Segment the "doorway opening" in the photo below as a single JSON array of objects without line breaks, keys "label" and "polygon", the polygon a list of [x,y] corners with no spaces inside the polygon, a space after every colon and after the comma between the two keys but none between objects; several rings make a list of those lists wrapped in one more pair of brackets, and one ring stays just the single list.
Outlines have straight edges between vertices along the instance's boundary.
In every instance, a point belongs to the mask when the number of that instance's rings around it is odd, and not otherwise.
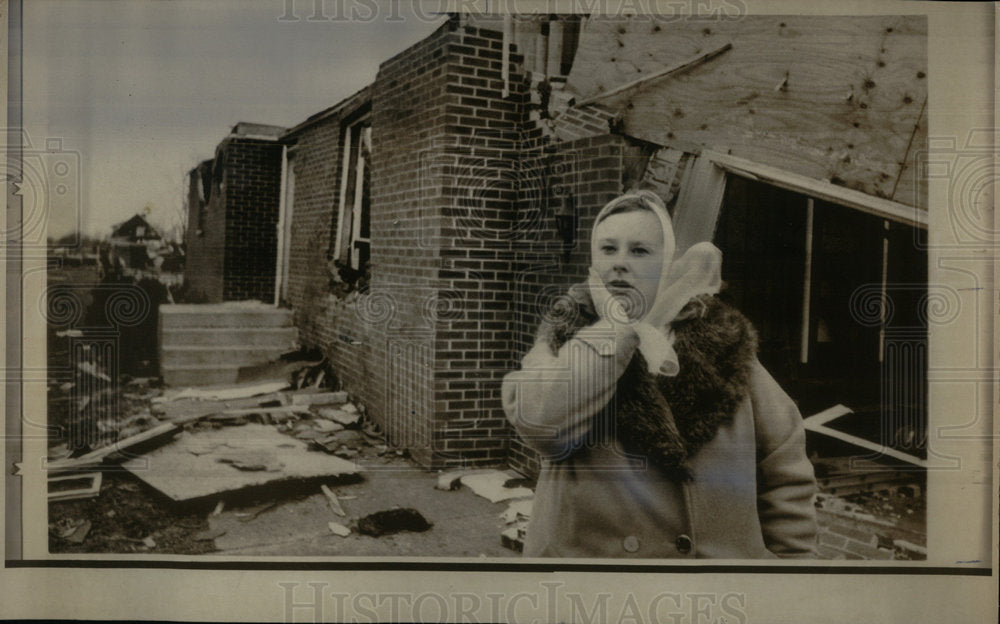
[{"label": "doorway opening", "polygon": [[849,407],[853,412],[830,422],[829,426],[918,457],[926,457],[927,273],[926,232],[921,228],[734,175],[729,174],[713,240],[723,253],[724,295],[754,323],[760,338],[760,360],[798,405],[806,417],[840,404]]}]

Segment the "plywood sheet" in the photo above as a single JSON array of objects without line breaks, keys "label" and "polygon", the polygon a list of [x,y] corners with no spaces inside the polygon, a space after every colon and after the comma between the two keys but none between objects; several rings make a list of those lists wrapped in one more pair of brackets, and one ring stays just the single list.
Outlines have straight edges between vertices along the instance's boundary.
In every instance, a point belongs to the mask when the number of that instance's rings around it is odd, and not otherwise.
[{"label": "plywood sheet", "polygon": [[733,21],[690,21],[666,23],[645,19],[588,20],[567,86],[581,98],[589,98],[732,42],[732,50],[678,75],[655,80],[601,102],[623,112],[624,133],[664,145],[695,145],[738,156],[925,209],[926,188],[914,176],[916,155],[926,144],[926,19],[919,16],[832,17],[824,16],[749,16]]},{"label": "plywood sheet", "polygon": [[309,450],[304,442],[283,434],[268,425],[249,424],[242,426],[183,433],[172,443],[122,465],[136,476],[174,501],[189,501],[287,481],[353,474],[359,471],[355,464],[330,455]]}]

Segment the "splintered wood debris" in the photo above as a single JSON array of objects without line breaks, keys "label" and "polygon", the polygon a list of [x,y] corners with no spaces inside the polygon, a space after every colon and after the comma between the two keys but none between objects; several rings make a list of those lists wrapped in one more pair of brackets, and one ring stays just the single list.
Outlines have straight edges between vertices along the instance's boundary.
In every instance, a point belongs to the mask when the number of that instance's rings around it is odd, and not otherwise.
[{"label": "splintered wood debris", "polygon": [[507,508],[500,516],[504,520],[505,524],[511,524],[521,519],[526,519],[530,518],[533,505],[533,498],[512,501]]},{"label": "splintered wood debris", "polygon": [[152,400],[156,403],[169,402],[182,399],[217,400],[222,401],[246,398],[273,393],[287,388],[289,384],[284,381],[272,381],[259,384],[243,384],[212,388],[187,388],[176,394],[167,394]]},{"label": "splintered wood debris", "polygon": [[106,446],[76,458],[67,458],[49,462],[46,467],[50,474],[58,473],[97,467],[107,460],[113,459],[115,456],[134,457],[144,448],[150,445],[161,444],[182,429],[174,423],[166,423]]},{"label": "splintered wood debris", "polygon": [[346,514],[337,497],[336,494],[325,485],[321,485],[321,489],[325,496],[327,497],[330,508],[338,515],[344,517]]},{"label": "splintered wood debris", "polygon": [[84,474],[68,474],[49,477],[48,482],[49,493],[47,498],[51,502],[58,501],[73,500],[96,497],[100,491],[102,480],[102,472],[93,472]]},{"label": "splintered wood debris", "polygon": [[332,521],[327,524],[332,533],[341,537],[346,537],[351,534],[351,529],[341,524]]},{"label": "splintered wood debris", "polygon": [[184,433],[169,445],[122,464],[138,478],[175,501],[188,501],[285,481],[354,474],[358,472],[356,464],[325,454],[310,452],[306,444],[281,433],[269,425],[247,424],[242,426],[200,431],[195,434]]}]

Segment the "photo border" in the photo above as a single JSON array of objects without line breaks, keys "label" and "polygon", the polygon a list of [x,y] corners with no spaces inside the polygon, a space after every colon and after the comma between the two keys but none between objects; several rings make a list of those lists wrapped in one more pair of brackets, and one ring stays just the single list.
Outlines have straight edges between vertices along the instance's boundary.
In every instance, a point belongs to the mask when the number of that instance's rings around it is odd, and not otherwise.
[{"label": "photo border", "polygon": [[[5,382],[3,392],[5,411],[5,442],[4,446],[5,488],[3,493],[5,514],[4,522],[5,540],[3,577],[8,577],[12,571],[33,572],[23,579],[26,584],[47,578],[41,575],[42,571],[57,569],[67,572],[88,569],[106,571],[147,570],[153,573],[147,579],[163,583],[166,578],[156,571],[183,570],[230,572],[287,572],[342,571],[407,573],[432,571],[449,573],[470,572],[518,573],[530,575],[560,573],[563,578],[581,573],[588,576],[609,573],[626,573],[664,575],[662,580],[683,581],[691,574],[699,580],[699,587],[708,575],[721,575],[720,585],[724,587],[732,575],[743,579],[758,592],[763,584],[752,580],[757,575],[772,578],[782,575],[861,577],[841,585],[855,587],[868,576],[899,577],[904,581],[891,583],[893,593],[886,598],[903,614],[914,607],[903,603],[926,604],[906,589],[905,579],[916,577],[939,577],[937,587],[950,589],[949,597],[953,600],[966,599],[968,588],[976,586],[984,614],[995,613],[995,578],[997,574],[997,466],[995,462],[998,436],[994,412],[997,405],[996,371],[998,367],[996,346],[989,354],[989,369],[982,362],[966,371],[978,378],[989,377],[989,410],[991,439],[986,449],[974,449],[967,439],[956,436],[945,436],[952,442],[942,447],[959,456],[986,465],[990,472],[984,475],[991,498],[987,510],[990,515],[984,526],[991,527],[989,548],[990,560],[956,559],[956,564],[942,565],[933,552],[941,544],[932,544],[932,529],[935,534],[942,532],[941,510],[928,504],[928,561],[888,565],[883,562],[817,563],[813,561],[801,564],[785,562],[744,564],[740,563],[714,563],[666,564],[643,562],[634,564],[559,560],[534,561],[495,559],[482,561],[456,560],[447,557],[407,558],[402,560],[382,558],[320,558],[282,558],[256,557],[251,559],[202,554],[195,560],[185,556],[158,556],[138,555],[130,557],[96,555],[23,558],[26,537],[21,531],[31,526],[32,514],[26,518],[21,514],[39,507],[22,480],[36,471],[22,463],[26,454],[20,413],[29,408],[39,408],[36,399],[23,391],[31,367],[24,364],[35,355],[22,349],[26,337],[38,338],[38,332],[28,327],[26,302],[31,298],[22,289],[22,281],[10,277],[44,269],[46,260],[29,250],[26,255],[14,236],[6,240],[4,249],[5,359]],[[955,4],[890,2],[878,5],[880,13],[862,3],[850,2],[828,7],[809,2],[797,2],[794,6],[807,6],[810,13],[833,15],[846,14],[852,8],[864,14],[918,13],[928,15],[928,96],[929,138],[948,134],[938,131],[943,112],[952,110],[943,101],[963,102],[963,93],[944,91],[952,78],[945,76],[949,66],[933,48],[942,48],[948,55],[955,52],[942,41],[969,34],[953,27],[957,23],[969,23],[967,14],[955,17],[958,10]],[[2,64],[6,69],[6,96],[4,100],[8,142],[5,155],[8,160],[20,160],[20,141],[14,141],[12,128],[19,128],[21,120],[19,101],[20,90],[21,0],[0,0],[0,9],[7,24],[0,23],[10,35]],[[942,225],[933,219],[928,228],[932,250],[943,250],[943,254],[931,254],[931,274],[946,267],[942,262],[958,261],[975,265],[964,270],[977,281],[975,287],[991,293],[1000,261],[994,258],[992,267],[986,267],[981,255],[982,251],[996,248],[996,228],[992,232],[994,239],[988,243],[981,240],[971,244],[935,245],[934,238],[941,235]],[[976,318],[983,324],[975,338],[980,339],[990,348],[988,338],[996,336],[996,311],[987,296]],[[949,205],[948,178],[933,178],[929,180],[929,206]],[[19,200],[11,189],[12,182],[8,176],[8,191],[5,195],[7,233],[15,231],[19,224]],[[745,6],[755,13],[778,14],[777,8],[791,9],[788,3],[746,0]],[[928,492],[950,492],[947,479],[932,479],[934,471],[928,470]],[[87,608],[97,607],[100,617],[114,617],[115,606],[104,611],[96,601],[83,601]],[[14,610],[14,613],[36,613],[43,606],[23,597],[23,607],[30,607],[31,611]],[[989,594],[973,578],[992,578],[993,594]],[[409,586],[410,580],[393,575],[387,585],[402,582],[402,587]],[[963,11],[989,13],[989,7],[976,8],[961,4]],[[67,613],[64,606],[49,604],[47,613]],[[219,613],[217,606],[198,602],[206,613]],[[929,400],[929,422],[935,422],[935,401]],[[961,578],[970,582],[960,587],[945,580]],[[820,589],[814,583],[804,582],[805,591],[814,592]],[[254,583],[267,585],[270,579],[263,573]],[[978,387],[973,401],[982,400],[985,391]],[[928,384],[933,388],[930,377],[936,372],[932,355]],[[484,3],[482,2],[456,2],[461,8]],[[520,9],[528,3],[511,0],[505,5],[517,4]],[[744,0],[727,0],[728,5],[742,5]],[[941,600],[942,615],[951,601]],[[161,617],[173,617],[165,610],[155,612]],[[848,612],[862,605],[846,605],[842,607]],[[602,6],[624,4],[620,2],[600,2]],[[455,575],[441,575],[440,581],[453,579]],[[21,464],[22,470],[18,474],[11,464]],[[5,580],[3,594],[13,585]],[[996,113],[992,112],[991,122],[996,129]],[[953,548],[955,542],[945,540],[944,546]],[[802,606],[793,606],[792,611],[801,614]],[[96,578],[76,579],[91,584]],[[232,595],[228,599],[238,601],[242,596]],[[751,614],[750,621],[757,621],[758,614]],[[975,450],[986,454],[975,458]],[[961,471],[968,479],[967,466]],[[511,588],[519,587],[517,582],[511,582]],[[935,348],[935,340],[931,336],[931,347]],[[275,0],[283,4],[293,0]],[[942,346],[938,340],[938,358]],[[940,426],[956,424],[936,422]],[[960,486],[968,485],[965,481],[959,481]],[[981,353],[979,360],[988,358]],[[44,524],[40,530],[45,537]],[[41,405],[44,414],[44,395]],[[966,604],[969,609],[978,605]],[[748,589],[747,596],[755,595]],[[994,141],[997,133],[992,129]]]}]

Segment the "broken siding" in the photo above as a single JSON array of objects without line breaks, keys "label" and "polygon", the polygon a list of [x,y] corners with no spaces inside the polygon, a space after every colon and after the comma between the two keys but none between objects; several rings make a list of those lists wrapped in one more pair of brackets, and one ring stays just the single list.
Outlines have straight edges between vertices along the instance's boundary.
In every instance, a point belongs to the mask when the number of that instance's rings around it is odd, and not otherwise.
[{"label": "broken siding", "polygon": [[579,102],[732,43],[732,49],[673,76],[662,77],[599,101],[622,113],[624,133],[638,138],[692,150],[704,147],[858,190],[867,194],[926,209],[926,182],[916,176],[916,156],[926,144],[926,19],[921,16],[856,17],[747,16],[737,21],[663,23],[639,17],[631,20],[588,20],[568,84]]},{"label": "broken siding", "polygon": [[215,160],[211,159],[203,162],[189,173],[188,205],[189,215],[186,235],[185,282],[184,300],[191,303],[220,303],[223,299],[223,264],[225,252],[225,200],[221,179],[221,168],[217,177],[213,175]]}]

